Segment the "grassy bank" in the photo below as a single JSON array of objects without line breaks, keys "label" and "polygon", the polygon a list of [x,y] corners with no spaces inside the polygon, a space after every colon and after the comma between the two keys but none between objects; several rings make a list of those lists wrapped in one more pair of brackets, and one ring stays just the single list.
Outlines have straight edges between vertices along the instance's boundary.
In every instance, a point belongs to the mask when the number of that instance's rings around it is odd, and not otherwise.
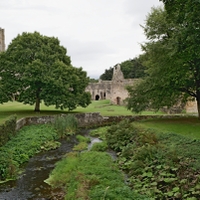
[{"label": "grassy bank", "polygon": [[65,199],[68,200],[78,200],[76,199],[84,200],[88,199],[97,200],[101,199],[130,200],[142,200],[146,199],[146,198],[132,191],[124,182],[124,178],[122,174],[113,161],[110,155],[104,152],[91,151],[80,153],[74,152],[67,154],[65,159],[57,163],[56,167],[51,174],[49,178],[45,181],[50,184],[54,187],[58,187],[65,188],[66,192]]},{"label": "grassy bank", "polygon": [[0,181],[3,181],[7,179],[16,179],[18,171],[23,163],[27,162],[32,156],[41,151],[47,151],[51,149],[59,148],[60,144],[57,140],[60,138],[65,138],[76,133],[77,129],[77,119],[72,115],[68,115],[65,117],[60,117],[56,118],[54,124],[33,125],[29,126],[25,126],[17,132],[15,136],[11,137],[9,141],[4,145],[0,147]]},{"label": "grassy bank", "polygon": [[34,125],[32,126],[24,127],[17,133],[15,137],[11,138],[4,146],[0,147],[0,181],[3,180],[12,178],[16,179],[17,173],[20,167],[20,165],[28,161],[33,155],[42,150],[48,150],[52,148],[57,148],[59,144],[60,143],[54,142],[56,138],[58,140],[58,136],[55,130],[52,126],[46,125]]},{"label": "grassy bank", "polygon": [[156,119],[150,119],[137,122],[137,125],[142,127],[151,129],[158,132],[167,133],[175,133],[194,139],[200,139],[200,121],[197,117],[193,117],[192,116],[188,117],[183,117]]},{"label": "grassy bank", "polygon": [[[159,132],[158,129],[149,129],[134,123],[130,123],[126,121],[123,121],[108,128],[105,135],[108,146],[118,152],[119,157],[117,161],[120,168],[125,171],[129,178],[129,185],[135,192],[139,192],[141,194],[147,195],[153,199],[157,200],[164,199],[178,200],[180,199],[195,200],[199,199],[200,193],[200,152],[199,148],[200,144],[200,140],[183,136],[183,135],[170,132]],[[147,126],[144,121],[145,126]],[[151,123],[153,123],[153,119]]]},{"label": "grassy bank", "polygon": [[[34,106],[26,105],[23,104],[18,102],[9,102],[0,105],[0,124],[7,117],[13,114],[16,114],[18,119],[28,116],[34,116],[53,115],[63,113],[69,113],[68,110],[58,110],[53,106],[46,107],[42,102],[41,104],[41,112],[39,113],[35,113],[34,110]],[[103,116],[110,116],[129,115],[133,115],[132,111],[127,110],[125,106],[112,105],[109,100],[103,100],[99,101],[92,101],[92,102],[89,106],[85,108],[79,107],[70,113],[75,113],[80,112],[78,113],[85,112],[98,112]],[[160,112],[156,113],[152,112],[145,112],[141,114],[146,114],[144,115],[152,114],[163,114]]]}]

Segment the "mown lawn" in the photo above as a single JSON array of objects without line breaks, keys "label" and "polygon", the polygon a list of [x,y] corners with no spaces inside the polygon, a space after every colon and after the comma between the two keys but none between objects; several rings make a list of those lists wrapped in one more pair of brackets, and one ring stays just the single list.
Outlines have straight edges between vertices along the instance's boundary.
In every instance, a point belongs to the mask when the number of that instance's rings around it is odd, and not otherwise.
[{"label": "mown lawn", "polygon": [[[26,105],[22,103],[16,102],[9,102],[0,105],[0,123],[5,120],[5,118],[13,114],[16,114],[18,119],[28,116],[35,116],[52,115],[62,113],[68,113],[68,110],[58,110],[53,106],[46,107],[42,102],[41,105],[41,109],[40,113],[35,113],[34,110],[34,105]],[[92,101],[92,102],[89,106],[85,108],[79,107],[73,111],[71,112],[73,113],[82,112],[80,113],[87,112],[98,112],[103,116],[110,116],[129,115],[133,115],[132,111],[127,110],[125,106],[112,105],[109,100],[103,100],[99,101]],[[145,112],[142,114],[160,114],[162,113]]]},{"label": "mown lawn", "polygon": [[136,123],[139,125],[148,128],[153,129],[159,132],[168,133],[174,133],[181,134],[181,135],[189,137],[189,138],[200,139],[200,120],[196,117],[189,116],[187,117],[181,117],[161,119],[154,119],[144,120]]}]

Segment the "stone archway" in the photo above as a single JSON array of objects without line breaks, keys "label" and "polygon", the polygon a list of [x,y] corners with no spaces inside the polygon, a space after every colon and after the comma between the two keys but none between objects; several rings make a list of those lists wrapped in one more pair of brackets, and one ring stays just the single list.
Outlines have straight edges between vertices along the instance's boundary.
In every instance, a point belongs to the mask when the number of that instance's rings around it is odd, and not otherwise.
[{"label": "stone archway", "polygon": [[97,100],[97,102],[100,98],[100,96],[98,94],[95,96],[95,100]]}]

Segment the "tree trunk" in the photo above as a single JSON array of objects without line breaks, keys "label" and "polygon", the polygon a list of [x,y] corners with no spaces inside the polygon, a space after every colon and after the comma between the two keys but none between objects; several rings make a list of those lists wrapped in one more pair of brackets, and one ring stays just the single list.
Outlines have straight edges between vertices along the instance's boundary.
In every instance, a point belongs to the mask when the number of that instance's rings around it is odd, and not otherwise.
[{"label": "tree trunk", "polygon": [[37,112],[40,112],[40,99],[38,98],[36,98],[35,106],[35,110],[33,111]]},{"label": "tree trunk", "polygon": [[196,96],[197,104],[198,117],[200,120],[200,91],[197,91],[197,98]]},{"label": "tree trunk", "polygon": [[35,106],[35,110],[33,111],[38,112],[40,112],[40,89],[37,89],[36,94],[36,99]]}]

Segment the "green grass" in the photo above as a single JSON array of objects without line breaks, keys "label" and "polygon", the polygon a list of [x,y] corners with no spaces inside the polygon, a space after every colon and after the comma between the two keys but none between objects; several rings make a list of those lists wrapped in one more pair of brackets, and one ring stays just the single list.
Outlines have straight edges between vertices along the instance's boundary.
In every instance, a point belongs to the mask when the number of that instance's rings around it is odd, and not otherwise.
[{"label": "green grass", "polygon": [[200,139],[200,120],[196,117],[176,117],[178,118],[154,119],[144,120],[136,123],[139,125],[148,128],[153,129],[159,132],[168,133],[175,133],[180,134],[187,137],[196,139]]},{"label": "green grass", "polygon": [[[86,108],[79,107],[74,111],[79,112],[98,112],[103,116],[120,116],[133,115],[133,113],[124,106],[115,105],[110,103],[110,100],[102,100],[100,101],[94,101]],[[146,115],[163,114],[162,112],[156,112],[147,111],[140,113]]]},{"label": "green grass", "polygon": [[34,112],[34,106],[28,105],[22,104],[24,103],[14,102],[6,102],[8,103],[1,104],[0,107],[0,123],[7,117],[13,114],[16,114],[18,119],[28,116],[37,116],[50,115],[62,113],[66,113],[67,111],[56,110],[53,106],[48,107],[43,104],[41,104],[41,112],[39,113]]},{"label": "green grass", "polygon": [[41,125],[38,125],[26,126],[19,130],[16,136],[10,139],[4,146],[0,147],[0,180],[3,180],[9,178],[16,178],[17,173],[19,169],[20,165],[26,162],[36,153],[42,150],[53,149],[57,148],[60,145],[56,142],[55,144],[53,140],[58,139],[57,133],[53,127],[45,124]]},{"label": "green grass", "polygon": [[100,152],[92,151],[94,152],[87,151],[89,152],[76,153],[72,152],[67,154],[66,158],[63,159],[57,163],[49,178],[45,182],[49,183],[52,187],[61,187],[65,188],[66,192],[65,200],[86,199],[101,200],[105,199],[122,200],[137,200],[148,199],[143,196],[137,194],[128,187],[124,182],[124,178],[121,172],[113,161],[110,155],[104,152]]},{"label": "green grass", "polygon": [[[8,103],[1,104],[0,107],[0,123],[2,123],[5,119],[7,117],[13,114],[16,114],[18,119],[29,116],[36,116],[53,115],[63,113],[69,113],[67,109],[62,111],[63,110],[58,110],[53,106],[46,107],[42,102],[41,104],[41,109],[40,113],[35,113],[34,110],[34,105],[26,105],[22,103],[16,102],[6,102]],[[92,102],[89,106],[85,108],[79,107],[70,113],[75,113],[94,112],[98,112],[103,116],[110,116],[129,115],[133,115],[132,111],[127,110],[125,106],[112,105],[109,100],[103,100],[99,101],[92,101]],[[156,114],[152,112],[145,112],[141,113],[146,115],[151,114]],[[162,114],[160,113],[155,113],[158,114]]]}]

